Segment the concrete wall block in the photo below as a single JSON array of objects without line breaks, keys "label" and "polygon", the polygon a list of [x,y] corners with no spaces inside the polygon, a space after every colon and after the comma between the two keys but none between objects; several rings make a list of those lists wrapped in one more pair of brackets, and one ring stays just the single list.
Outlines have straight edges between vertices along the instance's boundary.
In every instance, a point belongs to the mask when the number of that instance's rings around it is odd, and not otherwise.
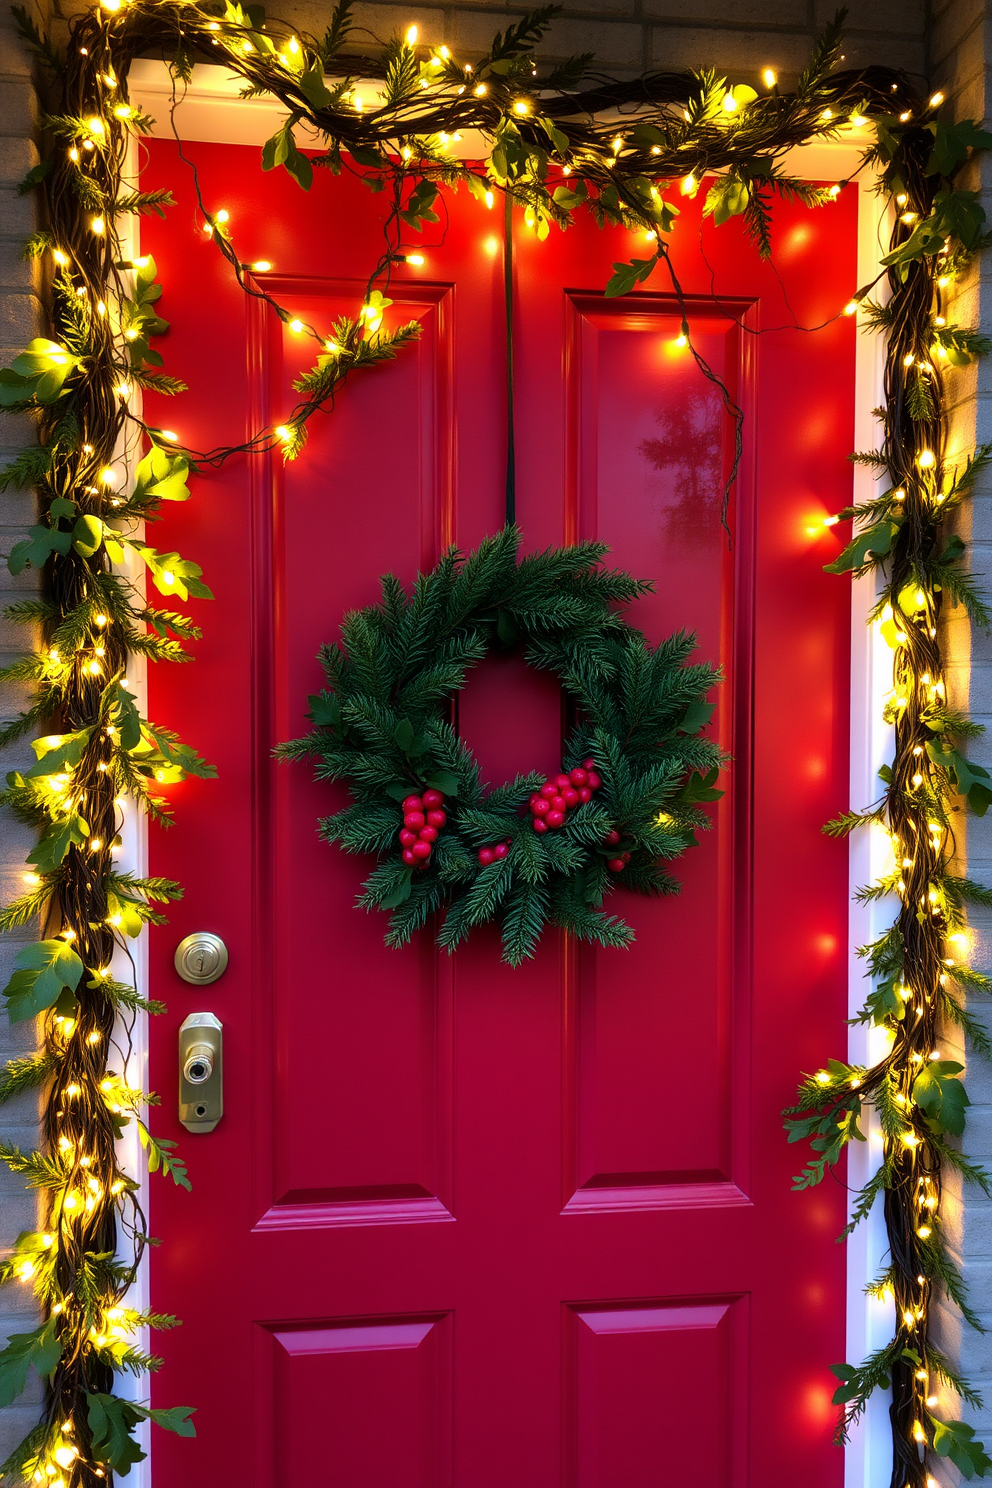
[{"label": "concrete wall block", "polygon": [[19,137],[31,134],[37,121],[38,109],[34,90],[29,78],[25,77],[4,79],[0,92],[0,135]]},{"label": "concrete wall block", "polygon": [[[853,0],[847,7],[848,14],[845,24],[845,33],[868,32],[877,35],[905,33],[919,39],[923,32],[924,12],[919,3],[905,4],[900,0]],[[832,0],[815,0],[815,26],[821,28],[834,19],[837,7],[832,4]]]},{"label": "concrete wall block", "polygon": [[808,7],[805,0],[768,0],[757,9],[752,0],[642,0],[642,12],[646,19],[667,18],[681,25],[700,21],[716,23],[722,27],[758,22],[764,28],[779,26],[797,30],[804,29],[808,23]]},{"label": "concrete wall block", "polygon": [[656,25],[651,28],[649,61],[651,66],[659,68],[676,68],[698,66],[705,62],[719,71],[739,77],[743,73],[753,75],[770,66],[784,79],[799,73],[809,59],[810,35],[793,32],[723,29]]},{"label": "concrete wall block", "polygon": [[35,294],[29,293],[6,291],[0,295],[0,339],[5,344],[13,343],[23,346],[36,335],[40,317],[40,306]]}]

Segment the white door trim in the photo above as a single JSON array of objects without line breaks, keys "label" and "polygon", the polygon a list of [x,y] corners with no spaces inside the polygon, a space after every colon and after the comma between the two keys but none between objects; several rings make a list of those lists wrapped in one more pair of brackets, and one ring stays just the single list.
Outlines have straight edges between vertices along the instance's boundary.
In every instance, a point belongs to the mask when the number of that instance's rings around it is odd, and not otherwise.
[{"label": "white door trim", "polygon": [[[891,684],[891,653],[866,622],[875,594],[873,580],[855,581],[852,590],[850,800],[856,810],[876,797],[878,766],[891,755],[891,730],[882,721],[883,699]],[[186,88],[175,87],[183,102],[176,116],[182,139],[259,146],[284,122],[285,110],[272,98],[241,99],[242,80],[221,66],[199,64]],[[854,177],[859,194],[858,286],[871,282],[877,273],[886,209],[869,171],[856,176],[864,143],[863,132],[845,130],[842,138],[796,149],[785,160],[788,170],[807,179],[833,181]],[[893,1306],[870,1301],[864,1294],[865,1283],[877,1272],[887,1243],[880,1214],[875,1211],[847,1245],[847,1359],[856,1362],[890,1338],[894,1324]],[[886,912],[854,902],[854,889],[878,876],[885,844],[858,831],[850,848],[849,1007],[853,1016],[865,1001],[863,965],[854,952],[881,931]],[[887,1397],[876,1395],[845,1452],[845,1488],[886,1488],[892,1466]],[[879,436],[871,410],[882,402],[884,345],[882,337],[860,334],[857,341],[855,449],[873,449]],[[140,58],[132,64],[128,82],[131,100],[155,120],[152,137],[174,138],[170,118],[174,84],[165,63]],[[870,1130],[869,1145],[855,1144],[849,1162],[849,1184],[855,1192],[866,1180],[878,1154],[878,1132]],[[126,840],[124,862],[136,872],[147,873],[147,842],[140,824]],[[864,1027],[850,1030],[848,1059],[868,1063],[870,1039]],[[869,468],[854,466],[853,499],[862,501],[874,492],[874,478]],[[466,135],[451,152],[462,158],[478,158],[486,153],[480,135]],[[151,1458],[137,1467],[134,1488],[151,1488]],[[147,1020],[142,1017],[137,1056],[143,1070],[147,1065]],[[139,991],[148,996],[146,951],[139,941]],[[365,84],[357,90],[369,104],[377,97],[376,84]],[[129,1172],[142,1171],[140,1151],[128,1163]],[[137,1287],[147,1296],[147,1260]],[[171,1090],[161,1093],[167,1103],[176,1093]],[[148,1208],[147,1181],[141,1198]]]}]

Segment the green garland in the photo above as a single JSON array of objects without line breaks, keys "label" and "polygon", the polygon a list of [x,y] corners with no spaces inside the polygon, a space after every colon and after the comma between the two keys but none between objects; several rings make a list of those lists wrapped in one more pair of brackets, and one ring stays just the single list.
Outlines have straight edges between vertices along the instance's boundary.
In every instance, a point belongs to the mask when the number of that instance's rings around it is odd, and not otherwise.
[{"label": "green garland", "polygon": [[[793,93],[729,86],[714,74],[658,73],[621,85],[591,72],[588,57],[543,71],[532,57],[550,9],[511,24],[479,63],[462,65],[444,48],[418,49],[412,31],[366,56],[355,52],[346,2],[319,39],[267,21],[260,7],[167,0],[105,0],[73,21],[64,55],[20,12],[22,34],[53,80],[45,156],[23,185],[41,191],[44,225],[28,242],[50,279],[51,338],[36,338],[0,377],[0,406],[37,415],[39,439],[0,475],[2,486],[36,486],[41,520],[8,561],[44,570],[44,598],[12,606],[11,617],[42,626],[43,647],[6,672],[33,687],[32,705],[2,733],[4,743],[44,725],[33,767],[11,777],[8,800],[41,831],[30,889],[0,919],[7,930],[41,919],[41,938],[23,948],[6,996],[13,1018],[45,1014],[43,1052],[6,1066],[0,1098],[31,1087],[43,1090],[46,1144],[31,1154],[0,1143],[0,1157],[44,1195],[44,1229],[22,1236],[0,1275],[34,1287],[44,1321],[0,1351],[0,1405],[20,1393],[32,1364],[49,1383],[42,1420],[1,1469],[10,1479],[95,1488],[142,1456],[132,1434],[142,1417],[191,1435],[187,1409],[153,1411],[114,1392],[115,1375],[156,1365],[136,1344],[139,1326],[169,1324],[126,1306],[146,1237],[136,1182],[118,1167],[114,1138],[135,1120],[154,1168],[187,1185],[182,1162],[143,1125],[144,1101],[110,1051],[113,1026],[151,1007],[109,967],[178,886],[119,873],[113,863],[123,797],[160,817],[155,781],[211,771],[193,750],[140,715],[127,684],[129,659],[180,660],[196,630],[178,610],[141,602],[117,567],[128,548],[166,600],[209,594],[195,561],[154,549],[139,530],[167,500],[186,499],[188,475],[235,452],[187,450],[137,417],[130,395],[143,388],[179,393],[150,342],[164,331],[154,264],[126,257],[121,219],[170,206],[170,193],[132,191],[123,184],[127,144],[150,127],[126,93],[131,58],[157,51],[170,58],[179,94],[197,58],[224,64],[286,107],[286,120],[263,150],[262,168],[284,167],[307,189],[315,169],[356,169],[388,202],[383,249],[355,315],[332,328],[301,327],[315,341],[315,362],[284,425],[256,430],[239,449],[298,451],[310,419],[355,371],[398,353],[417,327],[385,328],[390,272],[435,213],[440,186],[506,194],[541,235],[581,213],[655,234],[648,257],[616,265],[606,293],[622,294],[662,267],[685,312],[684,333],[701,372],[718,382],[697,349],[667,245],[678,227],[675,201],[708,179],[705,210],[719,223],[739,214],[767,256],[773,196],[826,197],[784,171],[784,153],[852,122],[873,125],[877,142],[865,154],[899,209],[887,269],[892,296],[884,307],[853,297],[888,340],[884,448],[870,459],[889,475],[889,489],[859,513],[863,528],[841,564],[855,571],[884,565],[896,653],[896,751],[883,803],[858,821],[884,818],[908,867],[868,893],[901,895],[898,925],[866,954],[879,982],[864,1015],[893,1031],[890,1055],[871,1071],[832,1064],[804,1084],[794,1135],[814,1134],[813,1182],[841,1154],[867,1098],[880,1112],[884,1160],[855,1217],[882,1191],[892,1254],[891,1286],[901,1309],[893,1344],[862,1366],[838,1366],[849,1422],[874,1388],[893,1381],[893,1488],[925,1488],[935,1452],[950,1457],[967,1476],[992,1472],[992,1464],[970,1429],[935,1413],[925,1392],[942,1379],[972,1402],[977,1398],[934,1348],[928,1329],[934,1287],[964,1303],[963,1289],[940,1241],[940,1174],[949,1165],[987,1183],[947,1139],[963,1121],[964,1094],[949,1061],[931,1061],[938,1013],[956,1018],[983,1051],[981,1028],[951,992],[990,990],[951,953],[964,901],[986,893],[949,876],[954,791],[983,806],[984,777],[954,746],[974,728],[944,707],[936,622],[944,593],[983,615],[942,519],[967,493],[974,469],[946,470],[942,357],[954,365],[987,348],[972,332],[943,323],[941,290],[985,242],[982,206],[954,180],[971,153],[992,143],[974,124],[945,125],[899,74],[883,68],[838,72],[839,25],[829,28]],[[286,322],[292,316],[248,278],[225,221],[201,204],[207,228],[241,286]],[[451,139],[478,128],[492,150],[484,167],[451,158]],[[126,483],[119,451],[139,431],[148,451]],[[302,154],[293,131],[305,121],[324,142],[315,157]],[[380,88],[374,108],[359,106],[354,85],[367,79]]]},{"label": "green garland", "polygon": [[[720,677],[709,665],[685,665],[695,639],[681,631],[655,650],[613,609],[647,591],[650,585],[598,566],[607,548],[587,542],[518,559],[519,533],[510,527],[465,557],[450,551],[407,597],[393,576],[382,579],[383,603],[350,613],[341,627],[344,646],[326,645],[320,653],[329,689],[310,699],[314,731],[278,751],[284,759],[316,757],[318,777],[348,781],[356,803],[321,823],[321,835],[353,852],[380,856],[359,903],[393,911],[386,943],[400,947],[438,911],[445,911],[437,942],[451,952],[476,927],[496,920],[501,925],[504,959],[515,966],[533,954],[546,923],[603,946],[626,946],[634,937],[629,925],[600,911],[614,884],[646,894],[677,893],[678,885],[658,864],[681,854],[710,821],[697,804],[722,795],[713,787],[723,758],[716,744],[696,736],[714,711],[704,696]],[[450,723],[451,698],[492,644],[523,648],[528,663],[557,674],[580,719],[565,743],[560,775],[526,774],[485,794],[475,758]]]}]

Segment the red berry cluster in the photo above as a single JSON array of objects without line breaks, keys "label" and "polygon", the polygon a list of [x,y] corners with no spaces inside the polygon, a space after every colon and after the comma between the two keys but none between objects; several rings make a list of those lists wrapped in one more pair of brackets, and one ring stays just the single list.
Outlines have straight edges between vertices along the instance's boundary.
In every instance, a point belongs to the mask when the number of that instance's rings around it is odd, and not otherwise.
[{"label": "red berry cluster", "polygon": [[[626,867],[630,860],[630,852],[624,853],[607,861],[607,868],[614,873],[619,873]],[[612,828],[604,840],[606,846],[616,847],[622,840],[620,832]]]},{"label": "red berry cluster", "polygon": [[436,789],[426,789],[420,795],[412,794],[403,799],[403,826],[399,832],[399,839],[402,849],[402,861],[408,866],[421,868],[426,866],[440,830],[445,826],[447,818],[443,808],[444,794]]},{"label": "red berry cluster", "polygon": [[511,840],[507,839],[489,847],[480,849],[477,855],[480,865],[488,866],[496,860],[504,858],[508,854]]},{"label": "red berry cluster", "polygon": [[586,759],[581,767],[576,767],[567,774],[561,773],[549,778],[539,791],[531,795],[529,804],[533,819],[532,824],[534,831],[541,833],[560,827],[564,824],[568,811],[589,800],[602,783],[600,775],[596,772],[594,759]]}]

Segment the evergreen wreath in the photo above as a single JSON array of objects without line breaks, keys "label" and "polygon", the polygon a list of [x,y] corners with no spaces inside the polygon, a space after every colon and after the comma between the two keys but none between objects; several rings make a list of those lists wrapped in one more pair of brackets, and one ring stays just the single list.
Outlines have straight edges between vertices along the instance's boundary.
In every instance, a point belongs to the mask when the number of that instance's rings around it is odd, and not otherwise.
[{"label": "evergreen wreath", "polygon": [[[602,903],[616,885],[646,894],[676,894],[679,886],[662,865],[696,843],[695,829],[711,825],[700,804],[722,796],[714,784],[725,757],[715,742],[700,736],[714,709],[705,696],[722,677],[709,663],[687,664],[696,637],[682,629],[654,649],[616,609],[650,590],[651,584],[600,566],[607,546],[592,541],[520,557],[518,529],[509,525],[466,556],[451,548],[432,571],[419,577],[410,596],[392,574],[382,577],[382,602],[350,613],[341,626],[343,644],[326,644],[319,653],[329,687],[310,699],[312,732],[276,751],[282,759],[315,758],[317,778],[347,781],[355,802],[320,822],[320,835],[352,852],[379,855],[357,903],[391,912],[386,944],[399,948],[438,911],[445,911],[436,941],[451,952],[478,925],[500,923],[504,959],[515,967],[532,955],[548,922],[584,940],[610,947],[627,947],[635,933],[619,916],[603,913]],[[558,675],[575,716],[557,774],[525,773],[487,793],[476,760],[452,723],[452,698],[492,645],[522,649],[528,663]]]}]

